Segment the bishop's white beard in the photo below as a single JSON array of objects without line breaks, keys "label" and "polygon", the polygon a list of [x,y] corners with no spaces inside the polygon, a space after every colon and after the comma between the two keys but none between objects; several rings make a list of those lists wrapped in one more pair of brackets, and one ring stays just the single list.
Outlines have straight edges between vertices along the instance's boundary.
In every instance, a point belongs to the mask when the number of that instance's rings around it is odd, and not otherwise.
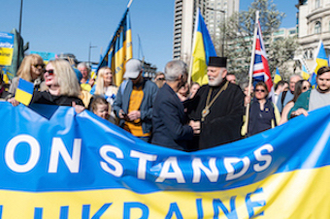
[{"label": "bishop's white beard", "polygon": [[[223,79],[222,76],[222,72],[220,72],[217,77],[209,77],[209,83],[208,81],[209,86],[215,87],[213,86],[219,86],[221,83]],[[210,79],[213,79],[211,82]]]}]

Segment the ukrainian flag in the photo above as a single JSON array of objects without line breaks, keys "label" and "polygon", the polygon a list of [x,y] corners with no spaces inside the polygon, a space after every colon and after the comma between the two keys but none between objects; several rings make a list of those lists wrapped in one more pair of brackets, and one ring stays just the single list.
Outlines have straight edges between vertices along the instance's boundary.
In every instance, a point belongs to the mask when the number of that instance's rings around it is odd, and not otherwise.
[{"label": "ukrainian flag", "polygon": [[274,84],[276,84],[280,81],[282,80],[280,73],[278,68],[276,68],[276,71],[274,79]]},{"label": "ukrainian flag", "polygon": [[308,80],[310,77],[310,75],[305,65],[303,63],[302,66],[302,70],[301,75],[304,80]]},{"label": "ukrainian flag", "polygon": [[6,68],[3,68],[1,74],[2,72],[2,79],[5,84],[9,84],[9,77],[13,78],[13,74],[12,74],[9,72],[8,71]]},{"label": "ukrainian flag", "polygon": [[194,37],[193,52],[192,57],[193,55],[193,58],[191,74],[192,81],[199,83],[201,85],[206,84],[208,83],[207,70],[208,63],[209,59],[209,57],[214,56],[216,56],[216,52],[214,46],[207,28],[203,18],[200,12],[199,8],[198,7],[197,16]]},{"label": "ukrainian flag", "polygon": [[309,79],[310,84],[311,82],[312,87],[316,86],[316,78],[318,70],[322,67],[327,66],[328,66],[328,58],[325,51],[324,45],[322,41],[323,40],[320,40],[318,48],[316,54],[317,54],[315,60],[316,64],[315,65],[314,70],[312,74]]},{"label": "ukrainian flag", "polygon": [[16,88],[15,98],[18,102],[22,103],[27,106],[30,104],[33,94],[34,88],[34,84],[25,80],[21,78],[20,77],[19,81],[17,89]]},{"label": "ukrainian flag", "polygon": [[128,7],[123,17],[105,53],[98,66],[97,71],[102,67],[106,66],[110,67],[113,73],[114,77],[113,76],[114,83],[118,86],[121,84],[125,70],[125,65],[127,61],[133,57],[132,44],[131,27],[130,22],[129,9]]},{"label": "ukrainian flag", "polygon": [[328,58],[325,51],[324,45],[322,41],[323,40],[320,40],[318,48],[316,54],[317,54],[315,59],[316,65],[315,69],[314,70],[314,71],[317,75],[317,72],[321,67],[328,66]]}]

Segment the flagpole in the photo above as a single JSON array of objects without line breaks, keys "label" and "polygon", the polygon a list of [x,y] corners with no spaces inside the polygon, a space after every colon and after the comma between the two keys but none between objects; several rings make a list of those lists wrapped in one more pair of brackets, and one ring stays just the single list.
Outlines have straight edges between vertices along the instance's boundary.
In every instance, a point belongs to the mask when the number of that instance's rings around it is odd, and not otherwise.
[{"label": "flagpole", "polygon": [[130,8],[131,4],[132,4],[133,0],[130,0],[127,6],[127,8]]},{"label": "flagpole", "polygon": [[199,15],[199,7],[197,7],[196,12],[195,24],[194,35],[192,47],[191,53],[191,57],[189,65],[188,83],[189,86],[191,83],[192,72],[193,64],[193,54],[196,41],[196,36],[198,25],[199,20],[197,18]]},{"label": "flagpole", "polygon": [[246,107],[245,120],[247,125],[246,126],[246,131],[248,131],[249,115],[249,111],[251,99],[252,78],[253,72],[255,54],[256,40],[258,24],[259,16],[259,11],[256,11],[256,17],[255,22],[254,35],[252,51],[251,58],[249,73],[249,81],[248,92],[247,96],[251,97],[250,98],[250,102],[249,102]]}]

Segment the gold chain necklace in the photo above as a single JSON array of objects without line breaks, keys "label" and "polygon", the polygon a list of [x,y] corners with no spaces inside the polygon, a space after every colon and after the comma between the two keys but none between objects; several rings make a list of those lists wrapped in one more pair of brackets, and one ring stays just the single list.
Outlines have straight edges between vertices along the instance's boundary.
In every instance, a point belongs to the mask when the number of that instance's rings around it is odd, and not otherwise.
[{"label": "gold chain necklace", "polygon": [[213,104],[214,102],[218,97],[227,87],[229,83],[228,80],[225,85],[222,87],[211,101],[210,103],[210,100],[211,96],[213,89],[214,88],[210,88],[209,92],[207,97],[206,104],[205,108],[203,109],[201,115],[202,113],[202,116],[201,121],[204,122],[205,118],[210,112],[210,108]]}]

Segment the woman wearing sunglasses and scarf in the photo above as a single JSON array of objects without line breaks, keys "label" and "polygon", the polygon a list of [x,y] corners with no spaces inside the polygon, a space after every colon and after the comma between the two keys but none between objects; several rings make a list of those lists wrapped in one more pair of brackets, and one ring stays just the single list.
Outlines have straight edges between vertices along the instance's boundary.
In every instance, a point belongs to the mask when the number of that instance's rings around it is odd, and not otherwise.
[{"label": "woman wearing sunglasses and scarf", "polygon": [[[248,137],[253,135],[275,127],[279,124],[280,118],[280,114],[277,108],[268,98],[269,92],[267,86],[264,82],[258,82],[255,87],[254,92],[254,97],[250,107],[249,118],[249,124],[244,123],[242,134],[247,134]],[[246,124],[248,126],[246,131]]]},{"label": "woman wearing sunglasses and scarf", "polygon": [[[81,112],[85,109],[82,100],[78,97],[80,94],[80,88],[77,77],[74,71],[69,62],[61,59],[57,59],[55,60],[49,61],[45,69],[44,74],[45,83],[48,89],[44,91],[34,91],[33,96],[31,103],[35,103],[52,105],[65,106],[74,106],[77,113]],[[13,106],[19,105],[9,100]]]}]

